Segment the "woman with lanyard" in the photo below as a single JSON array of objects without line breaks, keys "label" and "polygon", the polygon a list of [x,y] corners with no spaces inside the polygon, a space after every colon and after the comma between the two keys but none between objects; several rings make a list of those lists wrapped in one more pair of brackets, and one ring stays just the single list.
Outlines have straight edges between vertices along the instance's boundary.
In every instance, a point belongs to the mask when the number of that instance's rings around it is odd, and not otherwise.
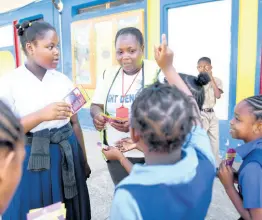
[{"label": "woman with lanyard", "polygon": [[[99,132],[100,130],[103,137],[102,141],[104,145],[114,146],[122,140],[130,137],[129,130],[129,124],[128,120],[121,122],[114,122],[106,123],[105,118],[101,115],[104,113],[114,117],[129,118],[129,114],[132,104],[138,93],[141,89],[157,80],[160,70],[157,64],[153,61],[145,60],[143,59],[144,49],[144,41],[142,33],[137,28],[131,27],[127,27],[118,31],[115,38],[116,56],[119,65],[111,67],[105,70],[98,80],[97,85],[91,106],[91,117],[92,115],[94,125]],[[108,161],[108,167],[112,180],[116,186],[128,174],[118,161]],[[144,154],[140,151],[135,149],[125,153],[125,156],[133,163],[144,163]]]}]

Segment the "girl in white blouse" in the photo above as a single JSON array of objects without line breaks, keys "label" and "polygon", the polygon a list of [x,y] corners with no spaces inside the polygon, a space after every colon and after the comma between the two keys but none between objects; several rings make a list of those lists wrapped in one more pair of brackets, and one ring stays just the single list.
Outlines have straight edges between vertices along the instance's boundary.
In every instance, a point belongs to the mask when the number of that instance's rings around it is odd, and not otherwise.
[{"label": "girl in white blouse", "polygon": [[86,182],[86,178],[91,172],[87,162],[83,137],[81,129],[76,115],[71,116],[71,107],[62,100],[73,88],[72,82],[63,74],[54,70],[57,66],[59,61],[59,51],[58,46],[59,40],[55,29],[49,24],[43,21],[37,21],[32,23],[26,22],[17,26],[23,50],[27,57],[26,63],[9,74],[5,75],[0,81],[0,96],[20,119],[26,136],[26,155],[24,165],[24,173],[22,177],[21,182],[11,203],[5,214],[3,215],[3,219],[9,219],[24,220],[30,209],[40,208],[61,201],[65,203],[67,211],[67,219],[82,220],[91,219],[89,197]]}]

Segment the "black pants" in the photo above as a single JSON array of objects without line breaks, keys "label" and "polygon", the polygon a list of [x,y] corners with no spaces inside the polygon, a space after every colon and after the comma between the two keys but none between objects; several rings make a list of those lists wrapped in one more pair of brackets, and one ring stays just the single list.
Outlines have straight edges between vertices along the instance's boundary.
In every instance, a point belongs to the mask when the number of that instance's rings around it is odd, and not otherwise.
[{"label": "black pants", "polygon": [[[116,185],[126,177],[128,176],[128,172],[123,168],[119,161],[108,161],[107,163],[109,172],[113,182],[114,182],[115,186]],[[126,158],[129,159],[131,163],[135,164],[136,163],[144,164],[145,162],[144,158]]]}]

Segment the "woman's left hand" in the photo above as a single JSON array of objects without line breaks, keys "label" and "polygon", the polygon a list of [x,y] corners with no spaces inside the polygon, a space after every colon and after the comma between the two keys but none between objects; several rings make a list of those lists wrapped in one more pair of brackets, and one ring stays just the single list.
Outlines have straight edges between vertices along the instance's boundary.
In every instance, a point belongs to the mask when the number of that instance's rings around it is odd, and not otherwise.
[{"label": "woman's left hand", "polygon": [[129,121],[125,121],[120,123],[116,122],[111,122],[110,125],[117,130],[121,132],[127,132],[125,133],[129,132]]},{"label": "woman's left hand", "polygon": [[129,151],[137,148],[137,144],[133,142],[131,138],[124,138],[117,142],[115,146],[122,152],[127,152]]},{"label": "woman's left hand", "polygon": [[221,162],[218,172],[218,176],[225,189],[231,189],[229,188],[234,187],[234,184],[233,171],[231,167],[226,165],[225,160]]}]

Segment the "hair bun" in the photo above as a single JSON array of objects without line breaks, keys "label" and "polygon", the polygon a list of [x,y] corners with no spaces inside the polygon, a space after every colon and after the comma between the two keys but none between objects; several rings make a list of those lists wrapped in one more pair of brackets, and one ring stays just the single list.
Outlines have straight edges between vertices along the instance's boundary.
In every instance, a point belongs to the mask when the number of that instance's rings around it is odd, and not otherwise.
[{"label": "hair bun", "polygon": [[16,24],[16,28],[18,32],[18,36],[23,36],[24,32],[27,28],[31,26],[31,22],[27,21],[25,21],[21,24]]},{"label": "hair bun", "polygon": [[18,33],[18,36],[23,36],[24,31],[20,24],[16,24],[16,28]]},{"label": "hair bun", "polygon": [[197,77],[196,82],[199,86],[203,86],[208,84],[211,80],[208,74],[209,73],[200,73]]},{"label": "hair bun", "polygon": [[20,25],[18,22],[15,26],[17,30],[19,29],[21,25]]}]

